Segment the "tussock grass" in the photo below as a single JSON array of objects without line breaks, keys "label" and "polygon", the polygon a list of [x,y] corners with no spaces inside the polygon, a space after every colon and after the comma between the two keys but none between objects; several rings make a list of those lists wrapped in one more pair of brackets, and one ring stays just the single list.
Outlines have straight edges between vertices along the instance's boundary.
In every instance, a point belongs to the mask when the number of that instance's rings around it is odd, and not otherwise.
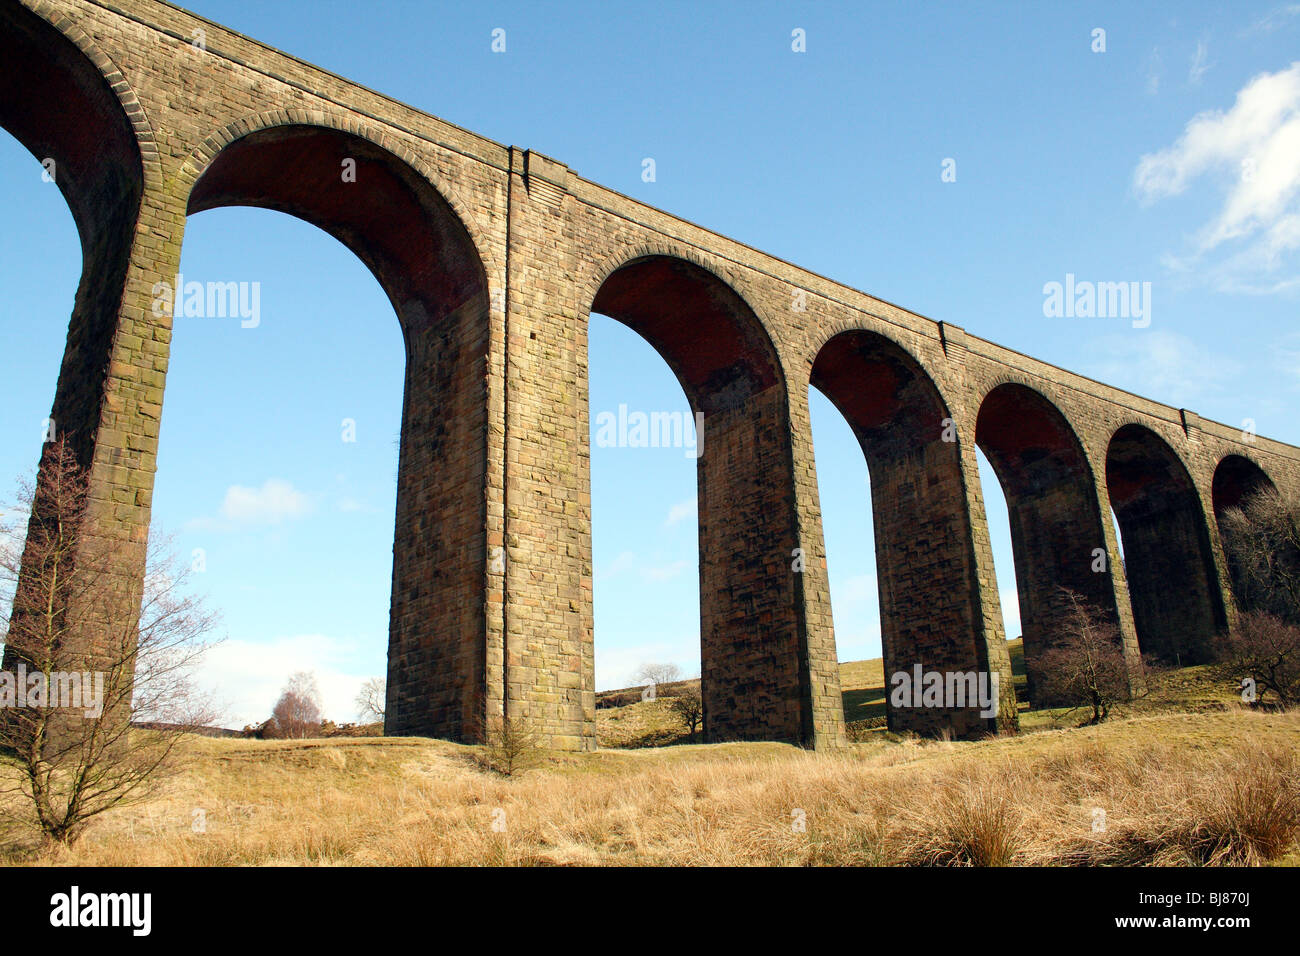
[{"label": "tussock grass", "polygon": [[[102,865],[928,865],[1259,864],[1300,858],[1300,715],[1238,711],[1152,716],[978,742],[879,739],[838,752],[817,754],[778,744],[681,745],[647,750],[547,755],[539,766],[509,778],[480,769],[478,748],[413,739],[293,741],[194,740],[184,772],[152,802],[107,814],[68,852],[11,839],[3,850],[6,863]],[[195,832],[195,809],[202,809],[206,832]],[[1092,830],[1101,809],[1105,828]]]}]

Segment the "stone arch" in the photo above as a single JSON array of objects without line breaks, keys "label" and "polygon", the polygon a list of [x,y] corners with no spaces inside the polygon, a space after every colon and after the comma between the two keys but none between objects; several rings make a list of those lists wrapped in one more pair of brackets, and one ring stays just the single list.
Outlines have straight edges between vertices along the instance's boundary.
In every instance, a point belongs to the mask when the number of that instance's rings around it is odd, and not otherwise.
[{"label": "stone arch", "polygon": [[[734,288],[733,283],[695,258],[678,254],[649,253],[630,257],[606,272],[591,299],[591,310],[615,318],[645,338],[672,368],[695,410],[709,414],[783,383],[785,378],[775,346],[756,313]],[[698,317],[694,325],[678,317],[687,315]]]},{"label": "stone arch", "polygon": [[[211,137],[186,164],[175,185],[190,214],[214,208],[247,205],[287,213],[319,227],[347,246],[371,270],[394,306],[405,339],[406,369],[399,458],[389,650],[386,731],[391,734],[423,734],[461,740],[481,740],[487,715],[487,665],[483,649],[487,610],[482,593],[489,566],[485,477],[488,470],[489,400],[488,396],[489,284],[480,250],[465,220],[422,170],[360,125],[300,111],[241,120]],[[345,159],[354,161],[355,179],[343,175]]]},{"label": "stone arch", "polygon": [[1016,380],[996,383],[980,400],[974,439],[988,459],[1002,487],[1008,507],[1021,616],[1024,653],[1030,698],[1042,706],[1034,687],[1038,660],[1053,643],[1068,604],[1063,588],[1076,592],[1118,626],[1119,613],[1095,476],[1079,436],[1061,409],[1040,391]]},{"label": "stone arch", "polygon": [[590,310],[610,316],[640,334],[663,357],[679,381],[701,426],[697,461],[700,567],[701,672],[706,739],[780,739],[812,743],[815,733],[803,606],[790,555],[798,540],[786,379],[775,347],[756,312],[723,275],[688,252],[649,245],[622,256],[588,289]]},{"label": "stone arch", "polygon": [[1124,543],[1125,567],[1137,636],[1142,652],[1182,665],[1205,663],[1212,659],[1215,635],[1227,626],[1227,614],[1219,585],[1203,506],[1190,472],[1176,451],[1150,428],[1133,422],[1119,426],[1109,441],[1106,462],[1107,487]]},{"label": "stone arch", "polygon": [[[990,663],[959,438],[949,406],[935,381],[909,349],[876,331],[855,329],[837,332],[822,345],[812,364],[809,384],[821,391],[844,416],[861,445],[870,472],[884,663],[887,682],[920,666],[921,673],[989,673]],[[980,715],[978,706],[933,708],[895,707],[891,692],[887,710],[890,729],[910,729],[932,734],[947,730],[965,738],[998,729],[997,715]]]},{"label": "stone arch", "polygon": [[1212,479],[1212,505],[1234,597],[1242,611],[1257,609],[1257,603],[1252,594],[1240,551],[1235,547],[1229,513],[1257,494],[1268,491],[1277,492],[1275,483],[1258,463],[1245,455],[1235,452],[1224,455],[1217,464]]},{"label": "stone arch", "polygon": [[207,170],[217,156],[231,144],[249,135],[277,128],[312,127],[334,131],[364,140],[414,170],[451,210],[469,235],[481,261],[486,262],[490,244],[480,225],[455,187],[441,176],[403,141],[380,129],[359,121],[350,116],[317,110],[287,109],[250,114],[230,123],[206,137],[200,145],[194,148],[172,181],[172,188],[182,201],[188,201],[196,182]]},{"label": "stone arch", "polygon": [[[81,241],[83,264],[69,325],[64,364],[52,413],[83,467],[91,466],[97,410],[106,372],[96,357],[107,354],[117,326],[141,204],[145,191],[160,188],[162,176],[152,129],[134,91],[113,62],[67,15],[45,2],[3,5],[0,17],[0,124],[40,160],[53,159],[53,179],[68,203]],[[83,374],[82,357],[96,373]]]}]

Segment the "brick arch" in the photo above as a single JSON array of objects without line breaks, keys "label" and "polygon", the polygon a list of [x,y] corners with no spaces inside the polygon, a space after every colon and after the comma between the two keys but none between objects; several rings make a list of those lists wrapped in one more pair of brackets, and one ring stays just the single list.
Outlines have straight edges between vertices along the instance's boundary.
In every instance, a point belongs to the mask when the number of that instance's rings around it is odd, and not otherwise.
[{"label": "brick arch", "polygon": [[[790,558],[799,541],[787,391],[778,353],[759,317],[723,274],[694,255],[663,246],[649,245],[626,251],[600,273],[600,279],[582,290],[579,302],[630,327],[652,345],[677,376],[695,413],[702,416],[697,474],[701,639],[701,676],[706,740],[780,739],[811,744],[816,736],[803,603]],[[594,682],[589,660],[584,662],[583,686]]]},{"label": "brick arch", "polygon": [[1039,659],[1058,639],[1060,624],[1070,604],[1062,588],[1075,592],[1118,627],[1120,618],[1095,475],[1079,435],[1061,408],[1046,395],[1013,377],[1006,377],[983,394],[977,416],[974,439],[996,473],[1007,502],[1021,616],[1024,653],[1030,698],[1041,707],[1055,702],[1041,699],[1035,690]]},{"label": "brick arch", "polygon": [[1108,445],[1106,463],[1107,488],[1123,539],[1126,571],[1138,640],[1143,652],[1184,665],[1208,662],[1213,656],[1215,635],[1227,626],[1227,614],[1217,574],[1206,515],[1191,472],[1173,447],[1147,425],[1129,422],[1114,429]]},{"label": "brick arch", "polygon": [[[932,376],[909,350],[879,332],[855,327],[835,334],[822,345],[812,363],[809,384],[821,391],[844,416],[862,448],[870,472],[885,678],[921,667],[923,672],[988,672],[990,661],[985,635],[972,525],[960,448],[947,404]],[[981,716],[975,707],[932,710],[894,708],[891,698],[887,711],[890,728],[936,733],[946,729],[964,738],[997,729],[997,716]]]},{"label": "brick arch", "polygon": [[[356,123],[327,115],[291,110],[242,119],[208,138],[188,159],[172,186],[190,214],[220,207],[247,205],[288,213],[320,228],[341,241],[369,267],[394,306],[405,339],[406,365],[398,472],[385,728],[391,734],[433,733],[461,740],[482,739],[487,715],[487,664],[482,646],[488,611],[482,589],[489,568],[487,499],[481,477],[489,472],[489,282],[472,223],[433,181],[430,170],[392,140]],[[343,160],[355,160],[356,181],[343,181]]]}]

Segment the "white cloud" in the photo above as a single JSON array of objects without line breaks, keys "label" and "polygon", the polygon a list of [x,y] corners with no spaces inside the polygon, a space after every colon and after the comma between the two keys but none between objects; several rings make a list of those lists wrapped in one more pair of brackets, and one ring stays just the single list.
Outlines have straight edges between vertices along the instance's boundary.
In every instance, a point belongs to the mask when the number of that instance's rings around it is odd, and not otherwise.
[{"label": "white cloud", "polygon": [[277,524],[289,518],[299,517],[310,511],[310,503],[306,495],[295,489],[292,484],[281,479],[272,478],[267,480],[259,489],[236,485],[228,488],[219,512],[223,518],[239,522]]},{"label": "white cloud", "polygon": [[1272,10],[1268,14],[1252,23],[1243,31],[1243,35],[1248,35],[1254,33],[1269,33],[1289,25],[1300,13],[1300,4],[1291,3],[1283,5]]},{"label": "white cloud", "polygon": [[1148,94],[1153,96],[1158,93],[1163,65],[1162,59],[1158,48],[1153,48],[1146,62],[1146,89]]},{"label": "white cloud", "polygon": [[1203,40],[1197,42],[1196,50],[1192,58],[1189,74],[1189,82],[1193,85],[1199,85],[1204,75],[1212,66],[1207,62],[1208,54],[1208,44]]},{"label": "white cloud", "polygon": [[304,516],[312,510],[312,501],[306,494],[294,488],[290,482],[277,478],[269,478],[260,488],[232,485],[227,490],[218,511],[219,518],[202,517],[186,522],[186,530],[221,531],[237,526],[264,525],[278,525],[288,520]]},{"label": "white cloud", "polygon": [[670,527],[688,518],[695,518],[697,513],[697,499],[693,497],[671,505],[665,523],[665,527]]},{"label": "white cloud", "polygon": [[[1210,110],[1193,117],[1176,143],[1160,151],[1142,156],[1134,173],[1134,189],[1144,204],[1185,193],[1194,180],[1210,174],[1216,174],[1223,194],[1221,209],[1193,237],[1193,249],[1186,261],[1170,256],[1166,262],[1184,271],[1204,274],[1221,291],[1271,293],[1295,287],[1300,279],[1292,253],[1300,248],[1300,93],[1300,61],[1283,70],[1257,76],[1238,92],[1234,105],[1228,111]],[[1217,251],[1218,260],[1204,260]]]},{"label": "white cloud", "polygon": [[223,710],[222,725],[237,728],[267,719],[290,676],[297,671],[314,671],[322,694],[324,716],[336,722],[356,721],[354,699],[365,679],[383,674],[357,673],[344,665],[345,657],[358,642],[341,640],[321,635],[299,635],[278,638],[267,642],[228,640],[216,645],[205,654],[197,674],[197,682],[214,696]]}]

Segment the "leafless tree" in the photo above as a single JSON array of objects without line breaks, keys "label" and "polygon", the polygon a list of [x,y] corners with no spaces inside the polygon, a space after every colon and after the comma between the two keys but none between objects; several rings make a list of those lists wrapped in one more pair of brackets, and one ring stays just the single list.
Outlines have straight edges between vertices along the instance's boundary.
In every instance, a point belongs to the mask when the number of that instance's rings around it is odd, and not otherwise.
[{"label": "leafless tree", "polygon": [[[155,536],[139,543],[96,534],[87,478],[64,439],[45,446],[45,465],[36,482],[20,486],[18,514],[28,514],[25,542],[16,526],[0,530],[0,620],[5,632],[4,669],[0,675],[0,748],[14,756],[18,773],[0,775],[0,792],[19,793],[23,799],[3,803],[6,822],[37,829],[47,840],[67,845],[75,841],[93,818],[117,806],[147,797],[175,770],[178,745],[186,735],[218,719],[214,706],[194,685],[193,674],[217,620],[187,588],[190,567],[177,560],[166,541]],[[133,572],[144,561],[143,583]]]},{"label": "leafless tree", "polygon": [[373,677],[364,681],[355,700],[359,718],[364,723],[382,723],[385,717],[386,695],[386,680],[381,677]]},{"label": "leafless tree", "polygon": [[1290,708],[1300,702],[1300,628],[1267,612],[1252,611],[1241,614],[1237,626],[1224,644],[1220,665],[1227,675],[1240,682],[1244,692],[1244,699],[1255,705],[1268,705],[1270,693],[1282,708]]},{"label": "leafless tree", "polygon": [[313,672],[300,671],[290,677],[273,711],[273,719],[285,738],[299,739],[317,735],[322,725],[321,695]]},{"label": "leafless tree", "polygon": [[1243,609],[1265,612],[1300,626],[1300,493],[1279,491],[1267,486],[1247,496],[1238,507],[1226,510],[1220,518],[1220,528],[1238,602]]},{"label": "leafless tree", "polygon": [[633,679],[639,683],[652,684],[659,686],[681,680],[681,669],[674,663],[647,663],[640,666]]},{"label": "leafless tree", "polygon": [[702,722],[703,714],[703,707],[701,691],[699,685],[691,684],[670,699],[672,710],[687,726],[689,732],[693,737]]},{"label": "leafless tree", "polygon": [[1033,666],[1033,685],[1040,700],[1071,708],[1090,707],[1092,712],[1090,723],[1096,724],[1106,719],[1113,705],[1129,696],[1128,676],[1118,626],[1073,590],[1062,588],[1067,608],[1053,645],[1039,655]]}]

